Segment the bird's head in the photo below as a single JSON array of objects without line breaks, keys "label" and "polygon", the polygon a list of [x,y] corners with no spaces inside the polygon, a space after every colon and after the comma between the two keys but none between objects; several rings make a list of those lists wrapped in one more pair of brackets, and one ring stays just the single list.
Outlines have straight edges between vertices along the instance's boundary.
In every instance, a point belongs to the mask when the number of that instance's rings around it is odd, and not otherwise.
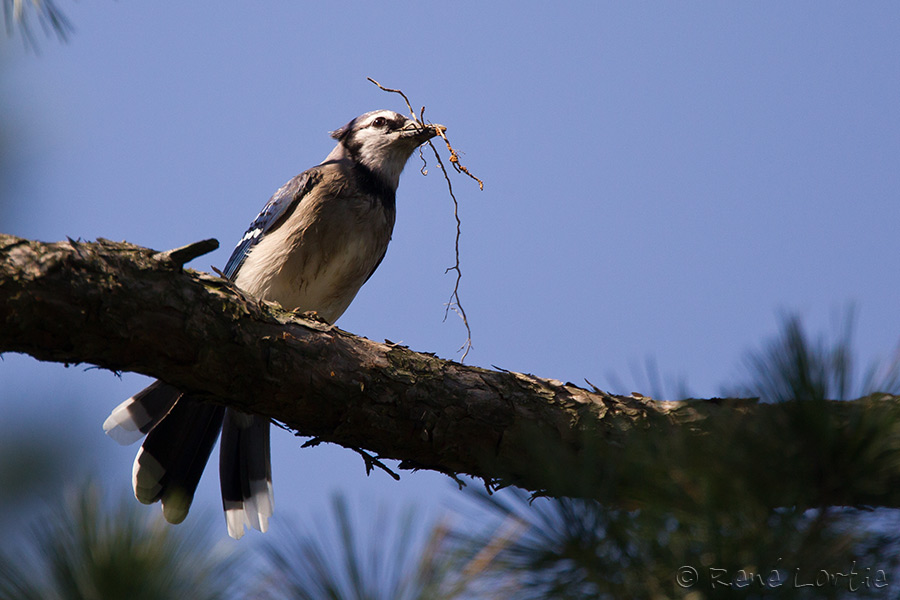
[{"label": "bird's head", "polygon": [[409,158],[416,148],[445,129],[442,125],[429,124],[423,127],[415,121],[391,110],[377,110],[359,116],[331,134],[339,143],[334,151],[329,155],[329,159],[348,158],[365,166],[374,174],[396,190],[400,174]]}]

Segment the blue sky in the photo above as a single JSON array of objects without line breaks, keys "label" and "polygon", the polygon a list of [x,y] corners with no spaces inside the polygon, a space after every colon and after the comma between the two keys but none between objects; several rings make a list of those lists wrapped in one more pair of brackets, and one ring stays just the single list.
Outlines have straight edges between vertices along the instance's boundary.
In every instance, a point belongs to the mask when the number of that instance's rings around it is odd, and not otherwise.
[{"label": "blue sky", "polygon": [[[474,347],[466,361],[608,388],[617,379],[627,392],[650,392],[638,371],[652,357],[666,381],[684,381],[696,396],[713,396],[739,373],[743,355],[776,333],[781,312],[797,312],[812,331],[830,331],[848,305],[857,307],[856,343],[862,363],[890,355],[898,343],[900,167],[900,4],[890,2],[690,3],[433,3],[266,3],[264,7],[216,2],[59,2],[76,29],[68,45],[44,40],[39,54],[24,50],[18,35],[0,40],[0,110],[13,157],[14,176],[0,183],[0,231],[49,241],[107,236],[163,250],[213,236],[222,249],[191,264],[198,269],[223,266],[236,240],[272,193],[290,177],[321,161],[333,145],[327,133],[368,109],[405,109],[399,97],[377,90],[365,77],[403,89],[430,120],[445,124],[466,165],[486,182],[484,192],[464,177],[453,177],[463,225],[461,297],[472,325]],[[442,319],[452,287],[454,220],[445,182],[433,164],[422,178],[415,156],[401,182],[394,239],[382,265],[338,324],[376,341],[386,338],[453,359],[466,334],[457,318]],[[103,436],[99,426],[112,407],[147,383],[144,377],[38,363],[26,357],[6,355],[0,365],[2,425],[46,436],[67,427],[98,458],[82,471],[126,489],[135,447],[122,448]],[[355,498],[433,507],[456,502],[455,488],[445,477],[428,473],[405,474],[398,485],[380,472],[366,478],[361,460],[350,451],[328,447],[300,451],[292,436],[278,431],[273,437],[277,520],[312,514],[337,489]],[[219,510],[214,470],[202,480],[197,503]]]}]

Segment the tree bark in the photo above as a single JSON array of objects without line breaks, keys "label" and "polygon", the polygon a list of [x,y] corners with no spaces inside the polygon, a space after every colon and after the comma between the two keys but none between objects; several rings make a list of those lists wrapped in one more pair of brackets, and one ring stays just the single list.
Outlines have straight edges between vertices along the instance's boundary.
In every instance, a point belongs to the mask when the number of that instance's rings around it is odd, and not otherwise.
[{"label": "tree bark", "polygon": [[133,371],[156,377],[205,399],[269,417],[302,435],[401,461],[400,468],[422,468],[480,477],[491,485],[514,484],[546,495],[590,497],[629,508],[654,504],[687,509],[715,496],[723,503],[750,492],[770,506],[872,505],[900,507],[900,442],[897,433],[898,397],[880,394],[850,402],[812,401],[769,404],[750,399],[719,399],[664,402],[636,395],[617,396],[531,375],[468,366],[396,345],[363,339],[317,320],[246,296],[225,279],[183,268],[185,262],[218,246],[214,239],[163,253],[129,244],[108,241],[43,243],[0,234],[0,352],[21,352],[46,361],[93,364],[107,369]]}]

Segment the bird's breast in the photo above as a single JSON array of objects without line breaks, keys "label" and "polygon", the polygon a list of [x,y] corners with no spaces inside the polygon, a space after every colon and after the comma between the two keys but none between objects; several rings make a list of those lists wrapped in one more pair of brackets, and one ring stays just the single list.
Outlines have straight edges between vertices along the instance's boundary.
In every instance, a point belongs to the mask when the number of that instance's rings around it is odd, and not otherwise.
[{"label": "bird's breast", "polygon": [[394,223],[394,213],[369,195],[317,197],[303,199],[281,226],[269,233],[250,251],[235,280],[238,286],[256,297],[279,302],[284,308],[316,312],[328,322],[334,322],[345,310],[385,254]]}]

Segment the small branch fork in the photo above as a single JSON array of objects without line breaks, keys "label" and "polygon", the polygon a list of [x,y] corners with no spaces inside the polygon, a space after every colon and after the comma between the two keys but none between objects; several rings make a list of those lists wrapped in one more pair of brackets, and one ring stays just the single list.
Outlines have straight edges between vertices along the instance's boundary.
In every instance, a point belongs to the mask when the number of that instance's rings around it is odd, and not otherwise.
[{"label": "small branch fork", "polygon": [[[444,321],[451,310],[458,314],[462,320],[467,332],[466,342],[458,349],[463,352],[459,362],[463,362],[472,347],[472,332],[458,293],[462,272],[460,266],[459,243],[461,235],[461,222],[458,211],[459,205],[452,188],[452,184],[442,159],[430,139],[427,144],[432,148],[437,162],[446,180],[454,208],[454,218],[456,222],[455,253],[455,264],[445,270],[445,273],[456,272],[456,281],[445,311]],[[463,173],[478,183],[481,190],[483,190],[483,182],[469,171],[465,166],[460,163],[459,154],[451,145],[443,129],[438,128],[438,133],[445,143],[450,155],[449,162],[458,173]],[[407,96],[399,89],[386,88],[372,78],[366,77],[369,81],[384,91],[399,94],[404,100],[412,117],[420,126],[425,127],[424,115],[425,107],[421,108],[419,115],[415,113]],[[420,149],[420,157],[424,163],[421,169],[423,175],[427,174],[427,165]]]},{"label": "small branch fork", "polygon": [[[358,453],[363,459],[365,463],[366,473],[368,477],[375,468],[381,469],[396,481],[400,481],[400,476],[388,467],[381,461],[379,456],[374,456],[361,448],[354,447],[349,448]],[[320,437],[313,437],[302,444],[300,449],[317,446],[326,441]],[[275,421],[272,421],[278,426],[288,431],[292,431],[291,429]]]}]

